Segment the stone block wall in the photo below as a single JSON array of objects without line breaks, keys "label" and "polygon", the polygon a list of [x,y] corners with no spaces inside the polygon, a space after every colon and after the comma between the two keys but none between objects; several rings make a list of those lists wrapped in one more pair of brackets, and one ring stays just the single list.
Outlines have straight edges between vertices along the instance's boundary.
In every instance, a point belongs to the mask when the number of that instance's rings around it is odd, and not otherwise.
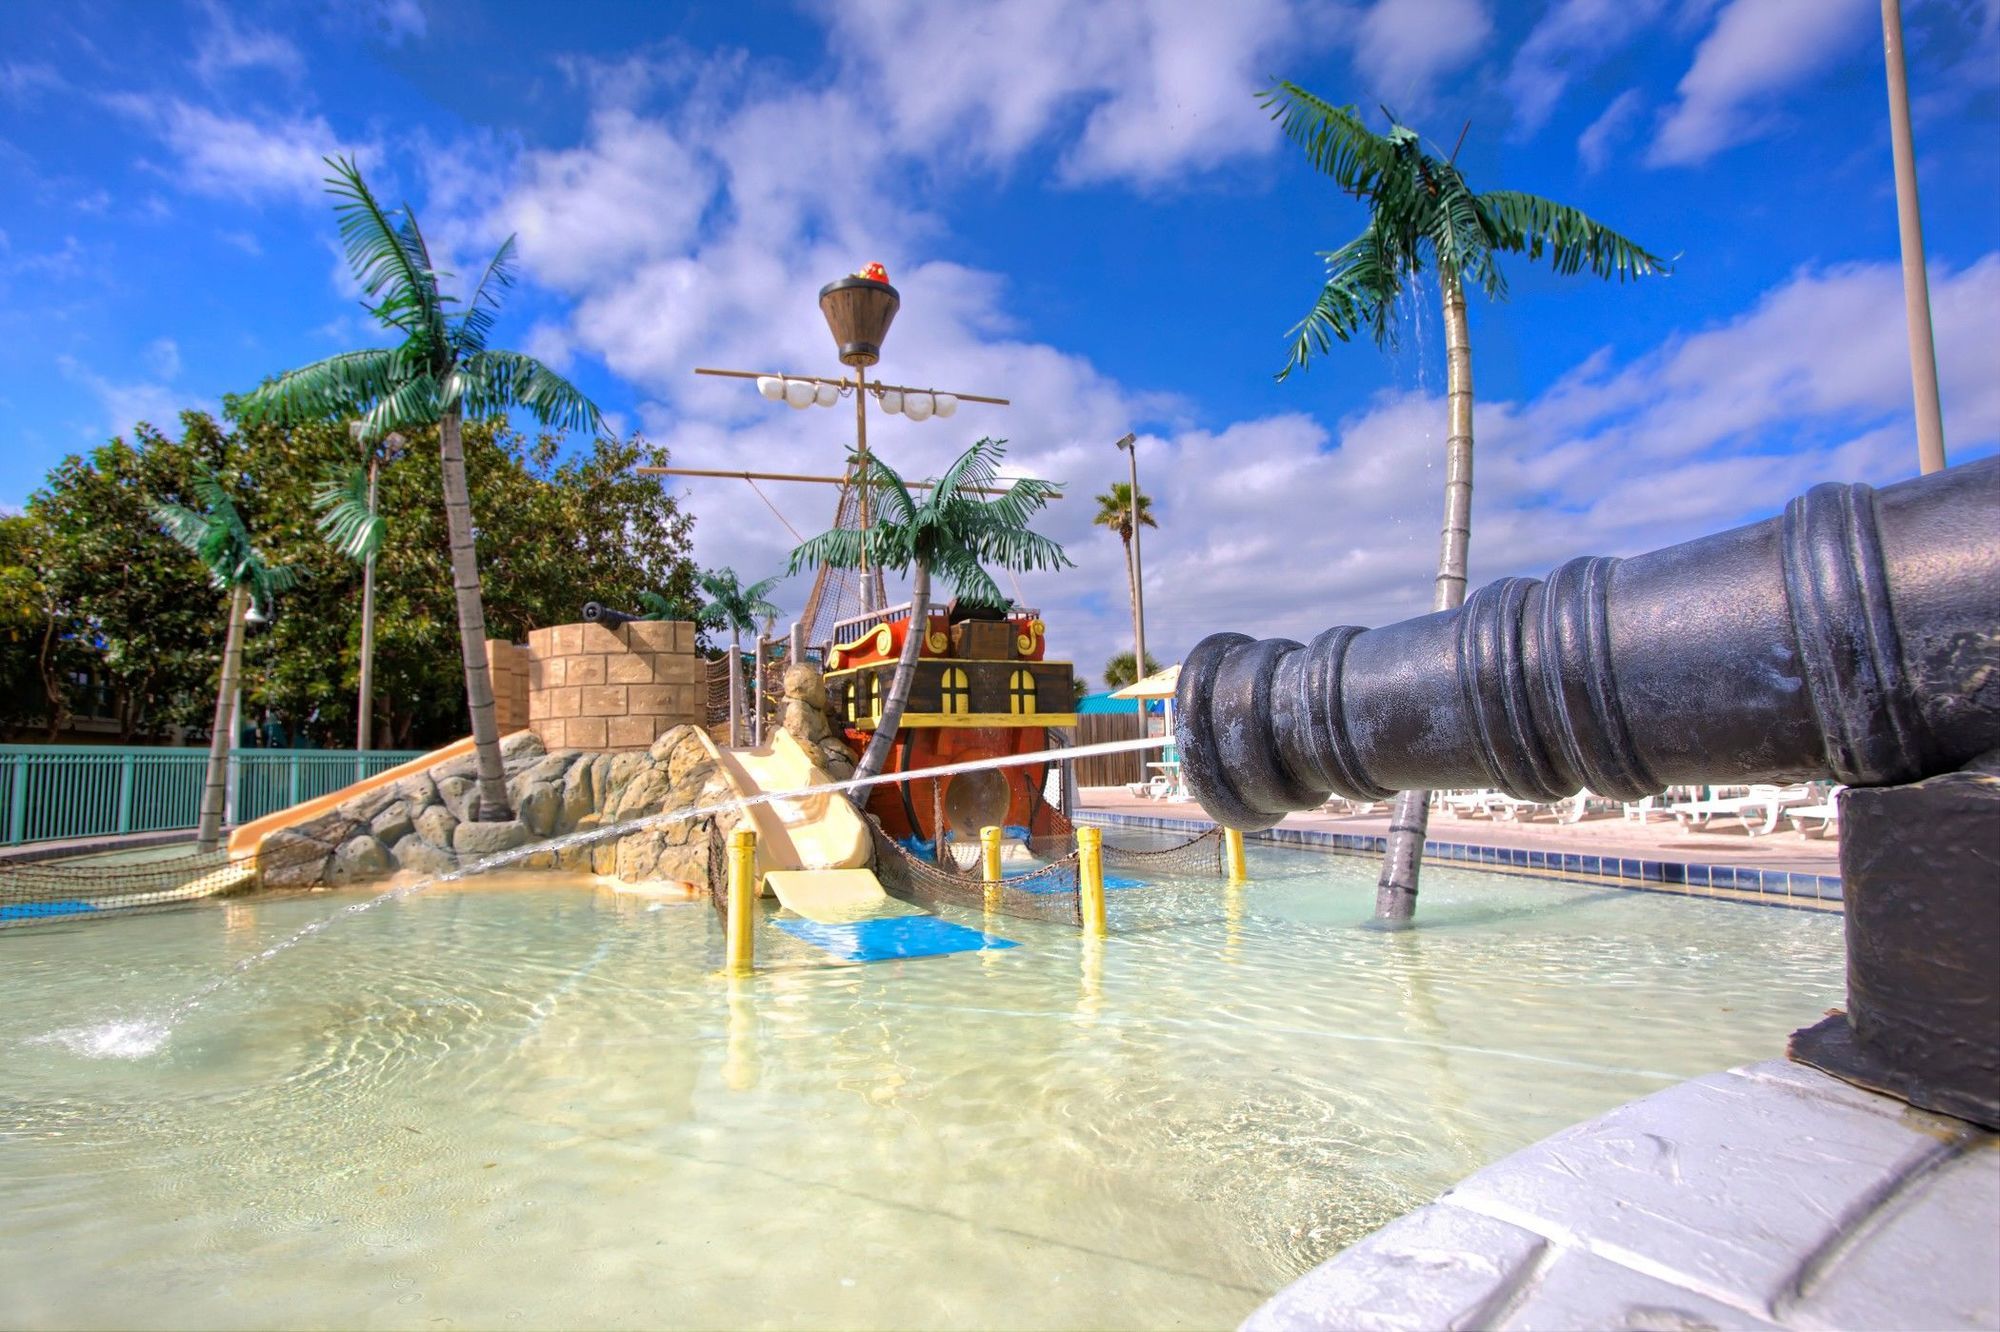
[{"label": "stone block wall", "polygon": [[641,621],[614,626],[575,624],[531,631],[527,653],[527,722],[549,750],[582,749],[597,751],[641,750],[678,725],[701,725],[703,719],[703,663],[695,651],[695,627],[691,622]]},{"label": "stone block wall", "polygon": [[503,736],[530,726],[529,688],[529,652],[521,646],[501,640],[488,639],[487,644],[488,665],[495,699],[498,731]]}]

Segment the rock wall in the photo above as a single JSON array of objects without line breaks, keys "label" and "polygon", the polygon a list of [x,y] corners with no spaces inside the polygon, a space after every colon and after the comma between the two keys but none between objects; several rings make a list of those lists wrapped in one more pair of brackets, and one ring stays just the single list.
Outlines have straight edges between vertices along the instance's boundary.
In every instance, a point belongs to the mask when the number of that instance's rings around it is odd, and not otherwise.
[{"label": "rock wall", "polygon": [[859,756],[847,744],[840,729],[831,713],[822,671],[818,666],[805,662],[787,667],[782,678],[783,704],[781,724],[832,778],[841,779],[852,776]]},{"label": "rock wall", "polygon": [[[489,855],[577,831],[727,799],[732,791],[691,725],[673,727],[645,749],[616,752],[550,751],[532,731],[510,735],[502,746],[516,818],[507,821],[481,822],[474,757],[469,754],[357,798],[314,820],[267,836],[258,852],[262,881],[266,887],[321,887],[367,882],[403,872],[432,875],[455,871]],[[702,886],[708,882],[711,831],[731,832],[742,817],[734,812],[654,827],[589,843],[540,851],[518,863],[522,868],[597,873],[632,882],[674,880]]]},{"label": "rock wall", "polygon": [[600,624],[574,624],[531,631],[528,644],[527,723],[549,750],[644,751],[677,726],[704,722],[703,664],[695,651],[695,628],[690,622],[637,621],[610,627]]}]

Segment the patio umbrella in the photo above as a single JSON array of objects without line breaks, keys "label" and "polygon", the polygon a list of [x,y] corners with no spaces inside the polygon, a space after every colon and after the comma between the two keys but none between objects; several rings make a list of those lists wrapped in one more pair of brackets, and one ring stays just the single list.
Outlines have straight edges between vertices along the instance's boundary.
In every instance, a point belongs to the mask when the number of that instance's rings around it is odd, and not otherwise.
[{"label": "patio umbrella", "polygon": [[1136,681],[1132,684],[1113,692],[1110,696],[1115,699],[1172,699],[1176,692],[1180,665],[1176,664]]}]

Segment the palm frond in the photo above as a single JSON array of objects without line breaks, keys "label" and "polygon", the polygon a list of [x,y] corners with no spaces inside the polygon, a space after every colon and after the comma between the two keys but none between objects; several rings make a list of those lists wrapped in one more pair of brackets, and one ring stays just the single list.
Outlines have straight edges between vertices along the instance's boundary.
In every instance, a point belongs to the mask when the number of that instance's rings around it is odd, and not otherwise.
[{"label": "palm frond", "polygon": [[812,537],[794,548],[790,555],[787,572],[792,575],[817,566],[845,569],[859,569],[865,548],[862,533],[854,528],[835,528]]},{"label": "palm frond", "polygon": [[367,471],[361,465],[329,471],[312,493],[311,504],[319,516],[316,524],[324,539],[339,553],[356,562],[364,562],[379,553],[384,537],[386,525],[380,514],[370,511],[367,493]]},{"label": "palm frond", "polygon": [[468,300],[454,331],[454,343],[462,351],[467,353],[484,351],[500,302],[500,294],[513,285],[515,273],[514,262],[515,237],[510,236],[494,254]]},{"label": "palm frond", "polygon": [[1374,193],[1384,178],[1398,173],[1395,141],[1368,130],[1351,107],[1337,107],[1290,82],[1282,82],[1261,94],[1260,103],[1278,121],[1285,136],[1303,149],[1316,169],[1333,178],[1342,190],[1360,197]]},{"label": "palm frond", "polygon": [[1005,457],[1005,441],[983,436],[955,459],[934,483],[926,500],[927,506],[936,511],[956,497],[993,487],[997,477],[997,465]]},{"label": "palm frond", "polygon": [[961,600],[988,606],[1006,607],[1010,601],[976,557],[961,549],[947,548],[939,552],[936,563],[932,565],[932,574],[951,585]]},{"label": "palm frond", "polygon": [[1318,298],[1308,314],[1287,332],[1293,343],[1286,365],[1275,377],[1282,382],[1293,370],[1306,368],[1312,355],[1331,352],[1334,340],[1346,342],[1366,328],[1380,347],[1393,348],[1396,340],[1396,303],[1406,271],[1384,260],[1380,229],[1372,225],[1358,237],[1324,256],[1327,276]]},{"label": "palm frond", "polygon": [[1584,271],[1601,278],[1625,279],[1672,272],[1670,263],[1576,209],[1524,192],[1501,190],[1478,195],[1478,201],[1492,224],[1497,248],[1539,259],[1546,253],[1555,270],[1566,275]]},{"label": "palm frond", "polygon": [[443,404],[437,381],[428,374],[422,374],[396,384],[358,419],[363,439],[378,439],[392,432],[435,423],[441,415]]},{"label": "palm frond", "polygon": [[399,228],[372,195],[355,161],[344,156],[323,159],[334,173],[325,184],[338,201],[335,206],[338,227],[350,267],[363,292],[380,302],[374,309],[379,316],[411,332],[423,331],[436,345],[444,341],[445,327],[442,306],[427,254],[413,225]]},{"label": "palm frond", "polygon": [[202,556],[216,529],[210,518],[176,503],[165,501],[154,501],[149,507],[155,523],[167,537],[197,556]]},{"label": "palm frond", "polygon": [[[919,510],[919,505],[901,474],[883,459],[879,453],[869,453],[864,471],[865,479],[871,490],[878,491],[886,502],[891,520],[906,523],[915,521]],[[849,456],[858,463],[859,451],[852,451]]]},{"label": "palm frond", "polygon": [[[1061,485],[1042,478],[1013,478],[1003,493],[988,501],[985,507],[996,516],[996,520],[1015,526],[1023,526],[1036,514],[1061,495]],[[1153,525],[1145,507],[1142,498],[1141,517],[1142,524]]]},{"label": "palm frond", "polygon": [[394,384],[397,355],[395,349],[367,349],[338,354],[280,375],[238,400],[239,417],[247,424],[285,424],[355,415],[390,391]]},{"label": "palm frond", "polygon": [[478,350],[466,356],[457,367],[457,397],[470,417],[480,418],[494,416],[514,406],[525,408],[542,424],[564,430],[586,428],[601,435],[605,428],[598,407],[568,380],[532,356],[512,351]]}]

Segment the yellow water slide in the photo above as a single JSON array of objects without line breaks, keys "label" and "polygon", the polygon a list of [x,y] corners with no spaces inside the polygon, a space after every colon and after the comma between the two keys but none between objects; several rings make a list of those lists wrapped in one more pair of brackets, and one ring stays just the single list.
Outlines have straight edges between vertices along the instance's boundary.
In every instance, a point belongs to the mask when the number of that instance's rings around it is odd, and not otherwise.
[{"label": "yellow water slide", "polygon": [[[872,859],[872,840],[868,824],[844,794],[826,793],[751,805],[746,812],[757,835],[759,880],[790,910],[813,921],[848,922],[903,910],[890,902],[869,866]],[[739,797],[788,791],[825,783],[829,779],[790,733],[779,729],[769,744],[760,748],[724,749],[703,736],[726,779]]]},{"label": "yellow water slide", "polygon": [[330,793],[278,811],[241,825],[231,832],[227,844],[231,859],[257,854],[265,838],[273,833],[311,820],[366,792],[386,786],[471,752],[475,746],[470,736]]}]

